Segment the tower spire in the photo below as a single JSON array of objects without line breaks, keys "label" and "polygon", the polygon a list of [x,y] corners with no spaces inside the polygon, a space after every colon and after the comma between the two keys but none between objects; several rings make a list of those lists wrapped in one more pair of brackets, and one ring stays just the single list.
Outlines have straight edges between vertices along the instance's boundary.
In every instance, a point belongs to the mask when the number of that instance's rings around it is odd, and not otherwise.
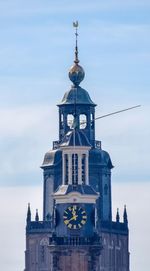
[{"label": "tower spire", "polygon": [[118,222],[119,224],[120,219],[119,212],[119,208],[117,208],[116,218],[116,222]]},{"label": "tower spire", "polygon": [[30,203],[28,203],[27,215],[27,219],[26,220],[28,225],[31,221],[31,214]]},{"label": "tower spire", "polygon": [[123,218],[125,224],[128,225],[128,219],[127,214],[126,205],[124,205],[124,209]]},{"label": "tower spire", "polygon": [[38,209],[36,209],[35,221],[38,222],[39,220]]},{"label": "tower spire", "polygon": [[69,77],[72,82],[73,82],[74,86],[78,87],[80,83],[84,78],[85,74],[84,69],[77,63],[79,63],[78,54],[78,24],[79,26],[78,21],[74,22],[73,21],[73,26],[75,29],[75,57],[74,63],[76,63],[70,68],[69,73]]},{"label": "tower spire", "polygon": [[75,59],[74,61],[77,65],[79,63],[78,54],[78,25],[79,27],[78,21],[74,22],[73,23],[73,27],[75,27],[75,35],[76,39],[75,48]]}]

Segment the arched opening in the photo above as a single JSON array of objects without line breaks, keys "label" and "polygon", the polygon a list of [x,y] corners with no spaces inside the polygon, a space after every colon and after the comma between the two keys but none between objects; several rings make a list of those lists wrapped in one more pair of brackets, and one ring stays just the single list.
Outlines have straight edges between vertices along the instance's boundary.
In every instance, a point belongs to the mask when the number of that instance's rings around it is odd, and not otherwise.
[{"label": "arched opening", "polygon": [[71,130],[73,127],[74,116],[72,114],[68,114],[67,117],[67,123],[68,127],[70,127]]},{"label": "arched opening", "polygon": [[64,116],[61,112],[60,116],[60,120],[61,130],[63,128],[64,122]]},{"label": "arched opening", "polygon": [[80,129],[85,129],[87,125],[87,116],[85,114],[81,114],[79,117],[79,121],[80,125],[79,124]]},{"label": "arched opening", "polygon": [[95,114],[91,113],[91,128],[94,129],[94,115]]},{"label": "arched opening", "polygon": [[64,158],[65,160],[65,183],[67,186],[68,182],[68,156],[66,153]]}]

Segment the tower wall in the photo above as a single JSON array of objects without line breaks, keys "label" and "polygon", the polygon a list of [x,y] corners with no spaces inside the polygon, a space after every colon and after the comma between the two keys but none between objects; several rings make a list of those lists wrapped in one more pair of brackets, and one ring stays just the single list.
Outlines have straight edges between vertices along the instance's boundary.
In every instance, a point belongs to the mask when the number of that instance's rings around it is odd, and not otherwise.
[{"label": "tower wall", "polygon": [[[32,222],[30,206],[28,204],[26,234],[25,271],[129,271],[128,225],[127,213],[125,206],[123,218],[123,223],[120,222],[119,212],[117,210],[116,222],[112,221],[111,182],[111,170],[113,167],[109,154],[101,148],[101,142],[95,140],[95,108],[96,104],[92,101],[87,91],[79,86],[85,75],[83,68],[79,65],[77,39],[78,35],[77,30],[78,23],[73,23],[76,28],[76,36],[75,59],[74,64],[69,71],[69,77],[73,84],[68,92],[66,92],[59,106],[59,140],[53,143],[53,149],[47,152],[45,155],[42,167],[44,174],[43,211],[43,221],[39,221],[38,211],[36,211],[35,221]],[[72,119],[69,120],[70,114]]]},{"label": "tower wall", "polygon": [[102,232],[102,241],[103,247],[100,258],[99,259],[100,271],[110,271],[108,270],[115,271],[129,271],[129,264],[128,239],[128,235],[127,233],[125,234],[116,233]]},{"label": "tower wall", "polygon": [[52,255],[49,251],[49,238],[51,235],[47,233],[43,233],[35,232],[31,234],[27,234],[26,242],[25,263],[26,263],[24,271],[44,271],[42,270],[48,271],[52,271],[53,261]]},{"label": "tower wall", "polygon": [[90,185],[101,195],[97,201],[97,214],[100,222],[102,220],[108,221],[111,221],[112,217],[111,196],[111,168],[113,167],[108,153],[99,148],[94,148],[90,151],[89,156],[89,181]]},{"label": "tower wall", "polygon": [[47,216],[52,217],[54,209],[54,201],[53,194],[56,189],[61,185],[62,181],[62,152],[59,150],[50,150],[50,151],[46,153],[44,159],[43,163],[41,167],[43,170],[43,176],[44,180],[43,185],[43,220],[47,220]]},{"label": "tower wall", "polygon": [[[103,228],[101,231],[101,238],[102,248],[98,245],[94,245],[86,243],[86,239],[83,239],[82,243],[77,242],[73,237],[64,241],[62,238],[56,245],[56,240],[51,232],[46,233],[39,229],[37,224],[37,229],[32,229],[27,233],[26,244],[26,250],[25,254],[26,258],[26,266],[24,271],[76,271],[74,270],[81,271],[129,271],[129,259],[128,236],[128,231],[126,230],[114,229],[108,230],[108,228]],[[112,228],[120,228],[125,225],[122,223],[113,223]],[[39,225],[40,228],[40,222]]]}]

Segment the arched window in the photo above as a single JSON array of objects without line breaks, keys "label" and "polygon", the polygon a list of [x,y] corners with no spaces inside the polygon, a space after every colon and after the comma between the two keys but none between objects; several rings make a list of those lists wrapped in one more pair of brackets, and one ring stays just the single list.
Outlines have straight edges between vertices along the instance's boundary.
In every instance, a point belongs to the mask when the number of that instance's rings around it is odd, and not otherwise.
[{"label": "arched window", "polygon": [[94,115],[95,114],[91,113],[91,127],[93,130],[94,126]]},{"label": "arched window", "polygon": [[60,128],[62,129],[64,125],[64,116],[61,112],[60,117]]},{"label": "arched window", "polygon": [[81,114],[79,117],[79,121],[80,125],[79,128],[81,129],[85,129],[87,125],[87,116],[85,114]]},{"label": "arched window", "polygon": [[70,128],[71,130],[73,128],[73,124],[74,116],[72,114],[68,114],[67,117],[67,124]]},{"label": "arched window", "polygon": [[72,184],[76,185],[77,183],[78,185],[78,155],[76,154],[72,154]]},{"label": "arched window", "polygon": [[65,159],[64,163],[65,161],[65,184],[68,184],[68,156],[66,153],[64,159]]},{"label": "arched window", "polygon": [[64,117],[62,113],[61,115],[61,122],[65,121],[64,120]]}]

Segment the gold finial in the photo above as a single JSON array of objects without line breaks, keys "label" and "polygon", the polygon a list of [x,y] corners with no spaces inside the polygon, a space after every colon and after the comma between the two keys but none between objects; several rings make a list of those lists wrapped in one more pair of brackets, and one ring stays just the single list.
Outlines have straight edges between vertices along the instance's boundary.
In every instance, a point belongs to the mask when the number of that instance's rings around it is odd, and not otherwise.
[{"label": "gold finial", "polygon": [[76,40],[75,53],[75,61],[74,61],[77,65],[79,63],[78,54],[78,25],[79,27],[78,21],[74,22],[73,23],[73,27],[75,27],[76,31],[75,32]]}]

